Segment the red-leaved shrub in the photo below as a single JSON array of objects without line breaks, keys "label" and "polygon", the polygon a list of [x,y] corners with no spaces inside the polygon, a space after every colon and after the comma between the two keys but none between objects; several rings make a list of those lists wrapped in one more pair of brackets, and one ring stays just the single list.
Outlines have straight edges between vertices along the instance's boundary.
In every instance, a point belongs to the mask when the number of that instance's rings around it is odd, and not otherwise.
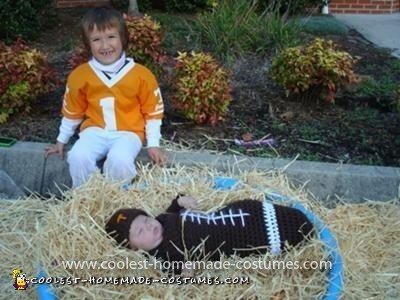
[{"label": "red-leaved shrub", "polygon": [[0,41],[0,124],[4,123],[8,120],[9,116],[18,112],[29,111],[32,105],[39,95],[45,94],[52,90],[58,82],[54,72],[49,66],[45,55],[35,49],[29,47],[23,40],[18,40],[9,46]]}]

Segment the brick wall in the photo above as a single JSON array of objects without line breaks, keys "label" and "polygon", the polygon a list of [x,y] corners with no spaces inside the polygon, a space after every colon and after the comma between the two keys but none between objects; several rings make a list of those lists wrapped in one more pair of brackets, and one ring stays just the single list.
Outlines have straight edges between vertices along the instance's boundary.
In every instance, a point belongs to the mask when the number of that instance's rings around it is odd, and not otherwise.
[{"label": "brick wall", "polygon": [[399,12],[400,10],[400,0],[331,0],[329,3],[329,9],[330,13],[345,13],[368,14],[379,14]]},{"label": "brick wall", "polygon": [[[329,3],[329,9],[330,13],[356,13],[373,14],[392,13],[400,11],[400,0],[331,0]],[[57,7],[76,7],[93,6],[107,4],[109,3],[109,0],[56,0],[57,4]]]},{"label": "brick wall", "polygon": [[56,3],[57,7],[61,8],[72,7],[81,7],[96,6],[100,5],[109,4],[110,1],[108,0],[56,0]]}]

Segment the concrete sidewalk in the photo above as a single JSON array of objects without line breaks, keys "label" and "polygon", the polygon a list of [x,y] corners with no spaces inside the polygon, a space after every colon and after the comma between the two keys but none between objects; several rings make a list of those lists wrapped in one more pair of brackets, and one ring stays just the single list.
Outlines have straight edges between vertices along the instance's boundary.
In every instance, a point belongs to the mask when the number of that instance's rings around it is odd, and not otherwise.
[{"label": "concrete sidewalk", "polygon": [[392,49],[392,55],[400,58],[400,13],[394,13],[392,14],[375,15],[365,14],[334,14],[335,18],[341,21],[349,27],[353,28],[360,33],[367,39],[379,47]]},{"label": "concrete sidewalk", "polygon": [[[237,170],[248,171],[252,170],[271,171],[282,171],[286,174],[293,184],[302,185],[318,199],[330,205],[335,201],[337,196],[349,202],[362,202],[366,200],[389,200],[399,197],[400,173],[400,168],[369,166],[347,165],[328,163],[297,161],[293,162],[282,159],[268,159],[244,156],[222,155],[211,155],[206,152],[191,152],[169,152],[169,164],[179,164],[193,167],[201,165],[222,171],[233,171]],[[59,192],[57,186],[64,189],[71,184],[67,163],[52,155],[46,160],[44,156],[44,150],[47,144],[27,142],[18,142],[10,148],[0,148],[0,169],[6,171],[19,187],[26,190],[43,194],[50,192],[55,194]],[[150,162],[148,158],[142,151],[137,160],[144,163]]]}]

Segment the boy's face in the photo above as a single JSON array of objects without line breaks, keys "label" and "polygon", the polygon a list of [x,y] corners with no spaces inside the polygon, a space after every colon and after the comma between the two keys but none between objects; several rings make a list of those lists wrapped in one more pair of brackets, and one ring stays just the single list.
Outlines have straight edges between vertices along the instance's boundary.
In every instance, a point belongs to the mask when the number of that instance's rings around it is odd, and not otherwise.
[{"label": "boy's face", "polygon": [[88,38],[92,54],[98,61],[104,65],[108,65],[113,63],[118,60],[121,56],[123,50],[122,43],[118,29],[119,28],[114,27],[110,27],[103,31],[98,31],[96,25],[93,30],[88,34]]},{"label": "boy's face", "polygon": [[135,218],[131,224],[129,234],[129,238],[130,248],[134,250],[141,249],[147,251],[151,250],[157,247],[161,242],[163,238],[163,228],[160,222],[153,218],[144,215],[140,215]]}]

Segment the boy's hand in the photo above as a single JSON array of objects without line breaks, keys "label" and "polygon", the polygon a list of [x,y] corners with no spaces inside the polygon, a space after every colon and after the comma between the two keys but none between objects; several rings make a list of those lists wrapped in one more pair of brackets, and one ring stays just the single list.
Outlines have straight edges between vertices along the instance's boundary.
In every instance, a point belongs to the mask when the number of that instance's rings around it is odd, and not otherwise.
[{"label": "boy's hand", "polygon": [[159,147],[149,147],[148,149],[147,147],[148,154],[152,161],[158,165],[161,165],[165,163],[167,159],[167,157]]},{"label": "boy's hand", "polygon": [[188,196],[180,196],[177,201],[180,206],[185,208],[188,209],[197,209],[198,205],[198,200],[192,197]]},{"label": "boy's hand", "polygon": [[50,147],[46,147],[45,150],[45,158],[46,158],[50,155],[54,154],[58,155],[61,159],[64,159],[64,148],[65,144],[62,143],[57,141],[58,142],[54,145]]}]

